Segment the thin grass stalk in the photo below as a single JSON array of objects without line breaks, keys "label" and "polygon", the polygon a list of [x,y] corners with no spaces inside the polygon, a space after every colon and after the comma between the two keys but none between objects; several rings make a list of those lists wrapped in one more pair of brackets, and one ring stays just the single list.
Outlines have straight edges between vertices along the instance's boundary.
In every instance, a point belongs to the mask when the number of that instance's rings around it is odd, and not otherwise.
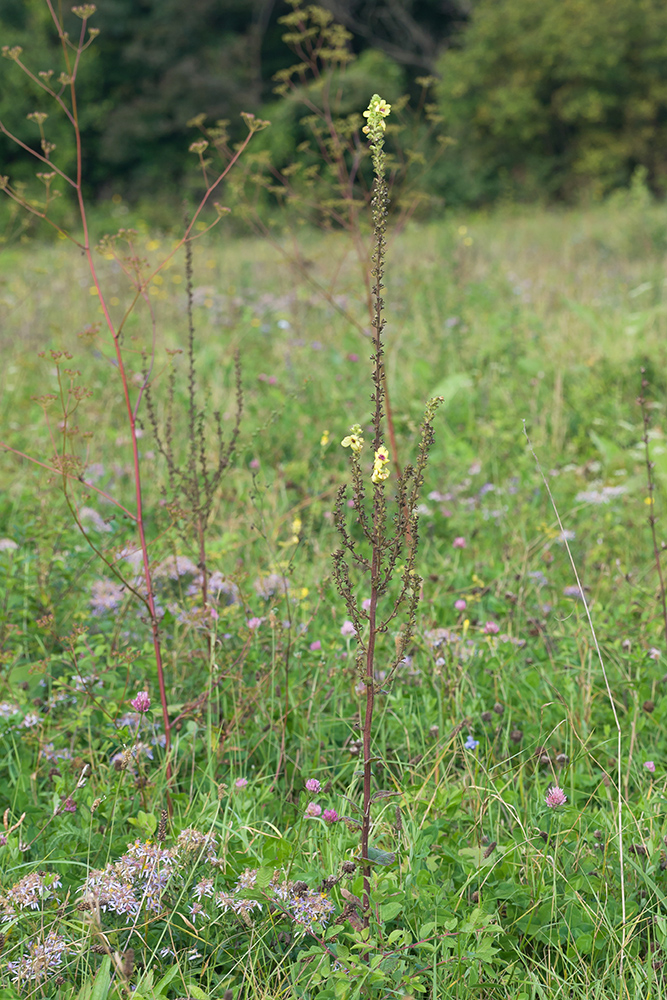
[{"label": "thin grass stalk", "polygon": [[[627,929],[627,917],[624,862],[623,815],[622,764],[622,731],[604,662],[587,600],[584,599],[584,608],[600,665],[608,699],[612,712],[617,734],[617,795],[616,814],[618,837],[622,918],[623,926],[619,959],[619,978],[622,984],[626,944],[630,936]],[[581,594],[584,594],[579,575],[553,495],[526,430],[525,421],[523,421],[523,429],[528,445],[542,479],[554,512],[575,578]]]}]

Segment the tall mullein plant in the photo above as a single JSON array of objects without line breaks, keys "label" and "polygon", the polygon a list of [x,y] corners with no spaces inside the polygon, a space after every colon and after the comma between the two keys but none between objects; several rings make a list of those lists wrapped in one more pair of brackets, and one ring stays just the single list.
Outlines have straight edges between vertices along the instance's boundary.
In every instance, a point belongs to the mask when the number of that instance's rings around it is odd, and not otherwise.
[{"label": "tall mullein plant", "polygon": [[[389,515],[386,494],[390,471],[389,455],[383,437],[385,417],[384,320],[383,280],[386,250],[385,237],[389,200],[385,171],[384,136],[390,106],[375,94],[364,114],[368,121],[363,130],[369,137],[374,173],[372,208],[374,239],[373,259],[374,351],[372,358],[372,398],[373,465],[366,470],[363,463],[364,439],[361,427],[355,424],[341,444],[350,449],[353,499],[356,519],[363,541],[349,532],[347,524],[347,487],[340,488],[335,508],[335,523],[343,544],[333,555],[333,575],[356,631],[356,664],[367,691],[363,732],[363,800],[360,848],[364,883],[363,904],[365,926],[369,924],[371,865],[376,860],[387,861],[386,855],[371,846],[371,807],[375,798],[384,797],[382,790],[373,791],[373,724],[374,702],[378,691],[375,664],[382,657],[384,687],[402,662],[416,626],[416,615],[422,581],[415,569],[418,535],[418,502],[428,456],[433,440],[433,419],[442,396],[429,400],[422,425],[416,464],[407,466],[396,482],[393,517]],[[395,647],[386,651],[381,641],[392,625],[395,632]],[[367,477],[372,489],[372,507],[369,513],[366,502]],[[368,605],[359,602],[359,592],[371,593]]]}]

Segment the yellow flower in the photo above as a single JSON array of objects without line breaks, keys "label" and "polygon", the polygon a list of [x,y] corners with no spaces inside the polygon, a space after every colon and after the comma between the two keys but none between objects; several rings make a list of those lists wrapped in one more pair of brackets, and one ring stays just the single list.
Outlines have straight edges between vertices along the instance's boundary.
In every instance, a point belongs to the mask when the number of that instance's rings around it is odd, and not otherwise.
[{"label": "yellow flower", "polygon": [[329,430],[325,430],[322,435],[320,442],[321,447],[325,447],[328,444],[330,435]]},{"label": "yellow flower", "polygon": [[363,112],[363,116],[368,119],[368,124],[361,130],[366,134],[370,135],[375,142],[379,141],[382,133],[386,128],[386,122],[383,120],[390,114],[391,106],[378,95],[374,94],[371,99],[368,108]]},{"label": "yellow flower", "polygon": [[354,453],[360,453],[363,447],[364,441],[362,434],[362,430],[359,424],[356,424],[351,427],[350,432],[341,442],[342,447],[350,447]]},{"label": "yellow flower", "polygon": [[373,471],[371,479],[374,484],[378,484],[388,478],[390,474],[388,466],[389,460],[388,449],[384,446],[380,446],[375,453]]}]

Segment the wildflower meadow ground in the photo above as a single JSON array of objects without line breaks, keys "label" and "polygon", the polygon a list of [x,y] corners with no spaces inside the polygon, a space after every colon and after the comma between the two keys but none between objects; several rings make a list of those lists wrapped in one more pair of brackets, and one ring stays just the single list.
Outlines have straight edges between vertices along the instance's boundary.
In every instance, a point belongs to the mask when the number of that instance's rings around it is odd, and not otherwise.
[{"label": "wildflower meadow ground", "polygon": [[[0,499],[0,997],[275,998],[602,998],[662,996],[667,943],[667,768],[664,589],[655,562],[667,542],[664,530],[667,210],[620,196],[605,205],[567,211],[505,209],[414,223],[387,240],[385,364],[397,445],[372,449],[370,355],[366,305],[345,233],[302,231],[306,269],[298,272],[268,243],[241,236],[204,236],[193,245],[192,293],[198,397],[189,417],[186,274],[176,255],[146,293],[160,335],[151,390],[157,426],[170,428],[175,467],[188,468],[187,421],[211,432],[207,462],[217,453],[215,413],[225,434],[235,425],[235,354],[240,358],[243,412],[236,451],[211,501],[205,566],[184,505],[169,490],[169,472],[145,409],[138,412],[139,458],[146,473],[145,524],[155,591],[155,624],[146,610],[144,571],[123,506],[131,503],[132,453],[121,415],[123,400],[96,327],[101,315],[83,263],[57,240],[4,246],[0,284],[2,358]],[[337,489],[349,479],[349,453],[358,454],[369,495],[380,483],[391,498],[397,465],[414,460],[425,400],[443,397],[420,500],[416,629],[406,647],[390,622],[373,679],[375,718],[370,760],[363,760],[367,684],[357,662],[359,631],[331,578],[338,515],[353,541],[362,539],[359,500],[336,507]],[[63,493],[63,468],[53,465],[54,443],[65,435],[82,460],[86,487],[76,505]],[[64,363],[49,352],[65,352],[80,399],[65,426],[53,400]],[[123,205],[146,258],[171,245],[172,234],[153,230]],[[120,321],[126,291],[118,261],[100,258],[100,274]],[[371,764],[368,858],[360,857],[364,767]],[[160,633],[170,739],[167,743],[151,633]],[[371,593],[360,582],[352,592],[361,616],[370,614]],[[137,349],[128,377],[140,387],[145,361]],[[129,346],[145,332],[133,313],[124,332]],[[387,581],[386,601],[396,597],[403,565]],[[644,396],[648,430],[636,400]]]}]

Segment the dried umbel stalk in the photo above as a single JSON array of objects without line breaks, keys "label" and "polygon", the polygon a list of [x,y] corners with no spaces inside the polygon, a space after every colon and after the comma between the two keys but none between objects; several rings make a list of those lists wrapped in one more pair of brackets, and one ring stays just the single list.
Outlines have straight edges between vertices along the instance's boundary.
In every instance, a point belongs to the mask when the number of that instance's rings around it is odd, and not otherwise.
[{"label": "dried umbel stalk", "polygon": [[[378,689],[375,669],[378,641],[395,621],[403,620],[395,638],[395,647],[387,656],[382,682],[385,686],[403,660],[416,626],[416,614],[422,582],[416,570],[416,557],[418,538],[418,500],[430,448],[433,442],[433,419],[442,397],[433,398],[428,402],[422,426],[416,465],[408,465],[396,480],[395,513],[389,517],[386,493],[387,483],[391,475],[389,457],[383,436],[385,415],[384,320],[382,295],[386,248],[385,237],[389,199],[385,173],[384,134],[390,106],[375,94],[363,116],[369,121],[363,130],[369,137],[375,179],[372,203],[374,235],[373,269],[374,331],[374,353],[371,359],[374,407],[372,416],[373,452],[372,468],[367,471],[362,461],[365,443],[361,425],[354,425],[341,444],[350,449],[353,498],[357,524],[363,537],[363,543],[350,533],[346,524],[347,488],[339,490],[334,512],[335,523],[342,540],[342,547],[333,554],[333,576],[355,630],[357,647],[356,662],[366,689],[366,703],[363,733],[363,819],[361,833],[361,859],[364,879],[363,918],[368,925],[370,905],[370,871],[369,842],[372,795],[372,726],[375,695]],[[367,606],[360,605],[351,573],[365,577],[370,599]],[[372,490],[371,511],[367,511],[367,479]],[[398,585],[390,599],[384,603],[396,579]]]}]

